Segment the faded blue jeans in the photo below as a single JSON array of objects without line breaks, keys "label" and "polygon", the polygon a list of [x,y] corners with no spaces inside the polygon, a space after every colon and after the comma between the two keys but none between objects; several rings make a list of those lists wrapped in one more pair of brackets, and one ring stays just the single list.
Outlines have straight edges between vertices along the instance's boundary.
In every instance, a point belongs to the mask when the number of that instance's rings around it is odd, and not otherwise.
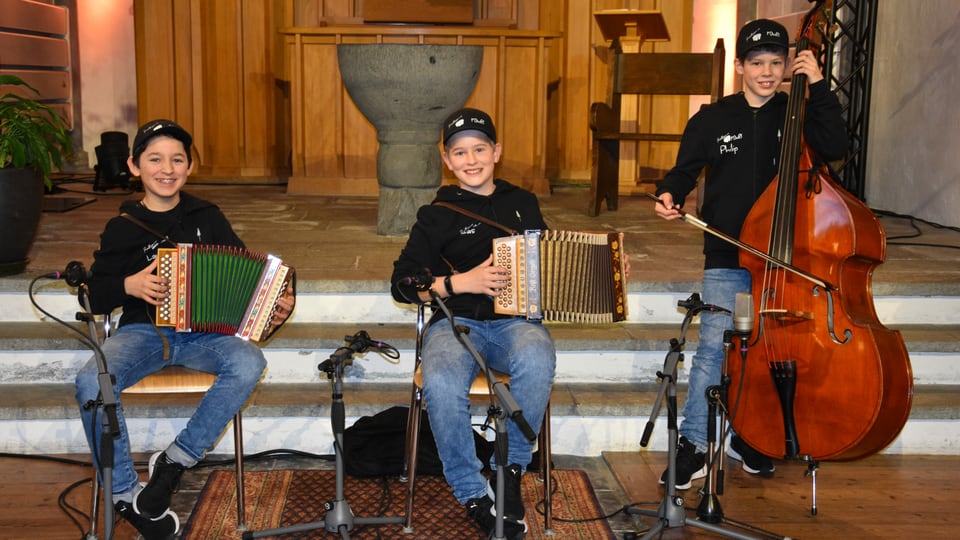
[{"label": "faded blue jeans", "polygon": [[[257,345],[233,336],[213,333],[178,333],[169,328],[157,328],[149,324],[138,323],[124,326],[102,344],[108,370],[115,378],[114,392],[117,397],[122,390],[168,365],[177,365],[215,374],[217,379],[204,396],[187,424],[166,451],[171,458],[187,467],[195,465],[217,441],[234,415],[241,409],[262,377],[266,364],[263,354]],[[79,371],[76,378],[76,398],[79,405],[84,430],[96,464],[100,454],[102,419],[101,408],[86,408],[86,404],[99,396],[97,361],[92,357]],[[120,435],[114,441],[113,494],[117,495],[133,493],[139,482],[131,454],[130,445],[122,408],[118,407]],[[158,330],[169,342],[169,360],[163,360],[164,346]]]},{"label": "faded blue jeans", "polygon": [[749,272],[743,269],[705,269],[703,280],[702,301],[707,304],[711,304],[730,310],[731,314],[716,312],[701,312],[700,319],[699,343],[690,368],[688,388],[682,414],[683,420],[679,428],[680,435],[693,442],[700,451],[707,451],[707,428],[709,420],[706,393],[707,387],[720,384],[722,365],[725,352],[723,344],[724,332],[733,329],[733,314],[737,292],[751,292],[751,278]]},{"label": "faded blue jeans", "polygon": [[[477,457],[469,407],[468,390],[480,370],[470,352],[455,337],[448,319],[443,318],[432,324],[424,337],[422,356],[423,390],[430,422],[443,466],[444,475],[458,501],[462,503],[486,495],[487,481],[482,474],[483,465]],[[522,409],[524,417],[534,431],[539,432],[551,392],[556,363],[556,354],[552,337],[542,324],[518,318],[481,321],[457,317],[455,323],[469,328],[468,338],[490,368],[510,375],[510,392]],[[507,420],[508,464],[518,464],[525,467],[531,462],[533,443],[524,437],[514,421]]]}]

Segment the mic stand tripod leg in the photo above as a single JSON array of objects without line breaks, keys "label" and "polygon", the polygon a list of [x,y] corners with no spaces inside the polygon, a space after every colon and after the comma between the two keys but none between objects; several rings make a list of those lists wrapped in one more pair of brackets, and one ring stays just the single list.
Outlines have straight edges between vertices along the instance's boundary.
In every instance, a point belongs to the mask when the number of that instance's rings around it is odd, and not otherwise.
[{"label": "mic stand tripod leg", "polygon": [[[727,399],[730,380],[727,368],[727,356],[732,349],[733,332],[725,332],[724,337],[725,356],[722,363],[720,385],[707,387],[706,395],[708,406],[708,419],[707,436],[708,440],[707,461],[707,473],[704,490],[697,510],[698,520],[689,522],[693,525],[733,538],[758,540],[762,537],[784,540],[786,537],[725,517],[717,496],[723,493],[724,474],[723,469],[724,452],[727,429]],[[736,334],[739,338],[741,355],[746,359],[748,335]],[[754,533],[761,536],[753,536],[721,527],[721,523]],[[721,432],[718,437],[718,425]]]},{"label": "mic stand tripod leg", "polygon": [[339,533],[343,540],[348,540],[355,525],[403,524],[405,520],[403,516],[391,517],[355,517],[345,497],[344,490],[345,467],[343,460],[343,437],[345,425],[345,411],[343,397],[343,372],[345,363],[349,362],[354,354],[365,350],[368,344],[361,340],[354,340],[349,348],[338,349],[330,358],[319,366],[333,381],[331,412],[331,421],[334,438],[335,468],[335,499],[324,504],[325,513],[324,520],[261,531],[244,531],[241,539],[246,540],[321,529],[334,533]]},{"label": "mic stand tripod leg", "polygon": [[[706,530],[722,536],[743,540],[759,540],[759,538],[725,528],[702,519],[687,519],[683,497],[676,495],[676,459],[678,439],[677,404],[676,384],[678,363],[684,359],[682,353],[686,332],[692,318],[705,308],[696,292],[686,301],[678,304],[688,309],[681,326],[680,337],[671,341],[671,347],[665,359],[663,371],[657,373],[660,379],[661,389],[644,433],[641,445],[646,446],[654,421],[657,417],[663,395],[667,396],[668,446],[667,478],[664,488],[664,496],[657,511],[628,507],[625,513],[658,518],[657,522],[642,536],[640,540],[652,540],[661,536],[665,528],[691,526]],[[766,536],[783,540],[787,538],[726,519],[722,520],[747,530],[756,531]],[[713,465],[714,455],[708,455],[708,484],[712,482],[710,469]],[[722,515],[718,500],[715,505],[708,503],[714,512]],[[722,375],[726,375],[725,362]]]}]

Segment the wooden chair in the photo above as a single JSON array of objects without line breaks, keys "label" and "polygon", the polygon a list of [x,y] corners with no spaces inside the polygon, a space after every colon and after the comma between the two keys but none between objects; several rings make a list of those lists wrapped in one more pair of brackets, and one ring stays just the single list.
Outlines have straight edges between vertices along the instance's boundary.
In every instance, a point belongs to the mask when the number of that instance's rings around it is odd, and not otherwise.
[{"label": "wooden chair", "polygon": [[616,210],[618,206],[618,190],[621,141],[680,141],[682,133],[636,132],[621,131],[621,99],[623,94],[650,95],[709,95],[712,104],[722,96],[725,53],[723,39],[718,39],[713,53],[625,53],[613,49],[610,103],[592,103],[590,111],[590,126],[593,142],[590,206],[587,213],[591,216],[599,216],[601,201],[606,200],[607,210]]},{"label": "wooden chair", "polygon": [[[173,396],[180,395],[199,395],[205,393],[215,381],[215,375],[179,366],[170,366],[146,377],[134,385],[122,391],[121,395]],[[233,434],[235,450],[236,493],[237,505],[237,530],[246,530],[245,519],[243,446],[242,427],[242,414],[239,410],[233,419]],[[81,285],[79,295],[81,304],[86,311],[78,314],[77,319],[89,321],[91,338],[100,343],[107,339],[113,330],[113,322],[109,315],[93,315],[90,309],[89,303]],[[100,497],[99,474],[94,469],[92,483],[91,522],[87,537],[96,539],[96,530]]]},{"label": "wooden chair", "polygon": [[[413,530],[413,511],[415,495],[417,464],[416,457],[419,449],[420,421],[423,409],[423,382],[421,368],[421,354],[423,334],[426,329],[426,304],[421,304],[418,308],[414,374],[407,428],[403,470],[400,480],[408,482],[408,491],[404,531],[410,534]],[[552,457],[550,443],[550,407],[548,403],[538,437],[539,460],[541,480],[543,484],[544,502],[544,529],[547,534],[552,534]],[[490,395],[487,378],[484,374],[478,374],[469,391],[470,397],[479,399]],[[495,375],[499,381],[509,383],[509,376],[495,371]]]}]

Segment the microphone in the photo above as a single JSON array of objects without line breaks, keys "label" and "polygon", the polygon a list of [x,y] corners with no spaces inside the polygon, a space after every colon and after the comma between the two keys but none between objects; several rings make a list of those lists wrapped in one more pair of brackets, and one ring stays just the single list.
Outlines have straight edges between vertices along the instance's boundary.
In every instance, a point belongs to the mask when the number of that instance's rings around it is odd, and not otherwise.
[{"label": "microphone", "polygon": [[403,277],[396,281],[395,285],[397,289],[404,298],[411,303],[420,304],[423,302],[418,293],[422,291],[428,291],[434,280],[431,272],[428,268],[424,268],[413,276]]},{"label": "microphone", "polygon": [[704,304],[701,299],[700,294],[695,292],[685,300],[678,301],[678,307],[684,308],[696,314],[702,311],[725,313],[730,313],[730,311],[722,307],[711,304]]},{"label": "microphone", "polygon": [[91,272],[87,271],[82,262],[78,261],[70,261],[62,272],[55,272],[44,276],[51,279],[64,279],[69,286],[76,287],[86,283],[88,279],[92,276]]},{"label": "microphone", "polygon": [[753,298],[751,293],[736,293],[735,304],[733,315],[734,329],[736,333],[743,335],[750,335],[754,327],[754,319]]}]

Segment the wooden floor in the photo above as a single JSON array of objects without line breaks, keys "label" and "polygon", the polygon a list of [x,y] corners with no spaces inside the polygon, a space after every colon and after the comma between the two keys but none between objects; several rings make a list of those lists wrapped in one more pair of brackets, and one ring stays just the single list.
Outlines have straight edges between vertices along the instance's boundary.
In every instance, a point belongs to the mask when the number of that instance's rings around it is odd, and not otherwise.
[{"label": "wooden floor", "polygon": [[[728,459],[724,494],[718,498],[725,517],[787,537],[806,539],[869,539],[956,538],[960,525],[960,515],[957,511],[960,500],[960,456],[924,456],[876,455],[860,461],[843,463],[822,463],[817,474],[817,516],[811,514],[811,483],[806,464],[798,462],[778,462],[774,479],[764,479],[752,476],[740,469],[737,462]],[[632,501],[660,501],[663,495],[657,480],[666,465],[665,453],[613,453],[605,456]],[[662,535],[664,539],[694,539],[719,537],[689,524],[683,527],[670,528]],[[695,509],[700,501],[695,488],[682,493],[686,499],[685,506]],[[644,518],[648,526],[654,523],[653,518]],[[656,510],[655,505],[642,507]],[[724,528],[739,530],[724,524]]]},{"label": "wooden floor", "polygon": [[[878,455],[858,462],[822,464],[818,476],[818,515],[811,515],[811,484],[805,464],[778,462],[775,479],[761,479],[749,476],[728,460],[726,490],[719,498],[725,517],[784,536],[803,539],[904,538],[955,538],[960,526],[960,456],[914,456]],[[0,495],[0,539],[23,539],[74,540],[83,537],[82,532],[58,506],[58,497],[72,483],[88,478],[89,467],[44,460],[0,456],[0,475],[3,479]],[[624,503],[642,503],[639,508],[655,512],[663,496],[657,480],[665,465],[665,454],[657,452],[607,453],[604,458],[626,492]],[[659,538],[670,539],[718,538],[720,536],[690,525],[696,513],[692,510],[685,526],[667,528]],[[185,523],[193,504],[190,491],[203,483],[194,478],[175,498],[174,508]],[[89,484],[74,490],[66,500],[85,512],[89,506]],[[137,533],[123,523],[116,531],[115,539],[133,539]],[[682,493],[687,507],[694,509],[699,501],[695,488]],[[641,517],[642,522],[649,527],[656,523],[652,517]],[[724,528],[745,532],[723,523]]]}]

